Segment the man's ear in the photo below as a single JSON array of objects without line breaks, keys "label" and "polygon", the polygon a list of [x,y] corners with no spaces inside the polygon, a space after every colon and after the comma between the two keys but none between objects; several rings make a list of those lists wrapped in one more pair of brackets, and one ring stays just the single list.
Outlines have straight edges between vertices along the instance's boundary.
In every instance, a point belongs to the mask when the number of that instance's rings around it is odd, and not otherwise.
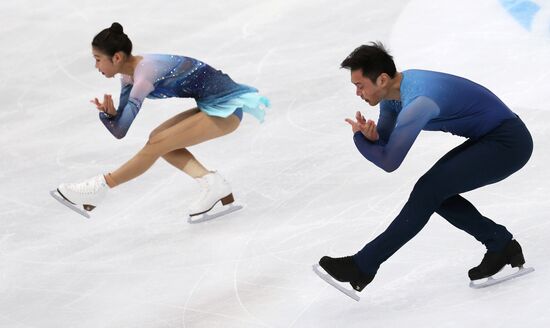
[{"label": "man's ear", "polygon": [[389,75],[386,73],[381,73],[378,77],[376,82],[378,86],[383,87],[384,87],[388,84],[391,79]]}]

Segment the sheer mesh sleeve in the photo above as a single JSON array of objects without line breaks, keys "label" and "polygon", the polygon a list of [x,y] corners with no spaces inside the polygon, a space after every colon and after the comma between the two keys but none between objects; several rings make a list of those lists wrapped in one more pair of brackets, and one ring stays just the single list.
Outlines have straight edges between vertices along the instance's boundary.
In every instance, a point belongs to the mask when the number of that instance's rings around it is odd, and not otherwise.
[{"label": "sheer mesh sleeve", "polygon": [[401,164],[423,127],[433,118],[439,115],[440,109],[434,101],[426,97],[422,96],[415,99],[404,108],[402,110],[397,117],[395,126],[390,132],[391,126],[391,115],[384,117],[384,121],[381,121],[383,127],[378,129],[381,139],[385,137],[385,133],[389,132],[387,144],[383,144],[382,142],[374,143],[365,138],[361,132],[354,133],[354,141],[359,152],[367,159],[379,167],[388,172],[396,170]]},{"label": "sheer mesh sleeve", "polygon": [[385,145],[388,141],[391,134],[395,127],[398,114],[398,109],[400,109],[400,102],[396,101],[385,101],[380,104],[380,113],[377,125],[377,131],[379,135],[379,139],[376,143],[380,145]]},{"label": "sheer mesh sleeve", "polygon": [[127,84],[123,79],[119,105],[117,111],[117,115],[113,117],[109,117],[104,113],[100,113],[100,119],[106,127],[118,140],[125,136],[138,113],[144,100],[150,92],[154,90],[153,82],[154,80],[154,76],[146,71],[144,72],[138,72],[136,68],[136,79],[133,84]]}]

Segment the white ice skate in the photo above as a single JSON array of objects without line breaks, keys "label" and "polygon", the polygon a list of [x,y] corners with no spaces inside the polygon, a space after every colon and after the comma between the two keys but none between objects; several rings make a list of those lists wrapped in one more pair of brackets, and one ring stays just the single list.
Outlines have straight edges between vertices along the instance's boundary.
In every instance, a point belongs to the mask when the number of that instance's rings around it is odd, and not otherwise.
[{"label": "white ice skate", "polygon": [[471,281],[469,285],[472,288],[477,289],[487,287],[507,281],[527,274],[536,270],[531,267],[527,267],[519,266],[517,271],[513,273],[497,277],[498,273],[494,275],[487,278]]},{"label": "white ice skate", "polygon": [[[196,179],[200,186],[201,190],[200,194],[196,201],[190,205],[188,223],[198,223],[210,220],[234,212],[243,208],[242,205],[238,205],[234,203],[234,198],[230,186],[220,174],[216,172],[210,172],[204,176]],[[219,211],[213,209],[218,202],[223,204],[223,209]]]},{"label": "white ice skate", "polygon": [[66,183],[60,184],[57,190],[51,191],[50,194],[61,203],[76,212],[88,218],[90,217],[87,212],[91,211],[104,199],[109,188],[103,175],[98,175],[98,176],[91,178],[80,183]]}]

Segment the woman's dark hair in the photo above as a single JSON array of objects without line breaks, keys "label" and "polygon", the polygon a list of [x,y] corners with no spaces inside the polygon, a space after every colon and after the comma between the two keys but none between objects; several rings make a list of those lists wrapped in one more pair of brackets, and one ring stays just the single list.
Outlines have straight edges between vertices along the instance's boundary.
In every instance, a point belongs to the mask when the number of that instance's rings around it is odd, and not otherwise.
[{"label": "woman's dark hair", "polygon": [[123,31],[123,27],[119,23],[115,22],[110,27],[103,30],[95,36],[92,42],[92,46],[100,51],[105,54],[111,57],[117,52],[122,51],[127,55],[131,55],[132,49],[132,43],[128,37]]},{"label": "woman's dark hair", "polygon": [[395,76],[396,72],[395,64],[392,57],[386,50],[381,42],[371,42],[370,45],[362,45],[357,48],[349,55],[346,58],[341,64],[341,68],[349,69],[353,71],[361,68],[363,76],[369,78],[374,83],[376,83],[376,79],[383,73],[387,73],[392,78]]}]

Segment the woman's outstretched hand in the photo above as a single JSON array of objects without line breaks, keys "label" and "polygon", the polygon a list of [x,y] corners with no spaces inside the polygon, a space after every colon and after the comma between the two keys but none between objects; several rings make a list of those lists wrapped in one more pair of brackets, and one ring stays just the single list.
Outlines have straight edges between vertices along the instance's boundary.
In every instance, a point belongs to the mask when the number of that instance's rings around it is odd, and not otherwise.
[{"label": "woman's outstretched hand", "polygon": [[92,99],[94,100],[89,101],[94,104],[98,110],[103,112],[110,116],[116,116],[117,112],[114,106],[113,101],[111,95],[105,94],[104,96],[103,103],[99,102],[100,101],[96,98]]},{"label": "woman's outstretched hand", "polygon": [[361,112],[357,111],[355,118],[355,121],[346,117],[345,121],[351,125],[353,133],[360,131],[367,139],[373,142],[378,141],[379,137],[376,127],[375,121],[369,120],[367,121]]}]

